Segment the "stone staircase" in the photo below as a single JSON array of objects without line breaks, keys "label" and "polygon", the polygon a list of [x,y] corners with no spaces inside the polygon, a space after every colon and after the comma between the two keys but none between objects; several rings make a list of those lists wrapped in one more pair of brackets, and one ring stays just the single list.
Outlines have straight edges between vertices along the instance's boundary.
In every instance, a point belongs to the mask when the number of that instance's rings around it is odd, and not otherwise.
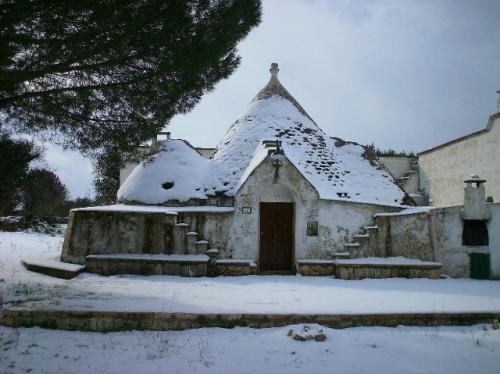
[{"label": "stone staircase", "polygon": [[180,255],[188,255],[205,254],[208,249],[209,243],[207,240],[200,239],[198,233],[192,230],[189,224],[185,222],[175,223],[174,232],[174,249],[173,253]]},{"label": "stone staircase", "polygon": [[436,279],[440,277],[441,264],[429,261],[421,261],[417,259],[390,257],[392,255],[386,247],[384,236],[380,231],[381,217],[374,217],[374,223],[362,227],[360,231],[352,236],[352,240],[344,244],[346,251],[349,252],[349,258],[335,261],[335,273],[337,278],[346,279],[381,278],[399,277],[408,278],[427,278]]},{"label": "stone staircase", "polygon": [[378,235],[379,226],[376,224],[372,224],[363,226],[358,233],[354,234],[351,241],[344,244],[347,253],[349,251],[349,258],[370,257],[377,257],[381,256],[381,251],[379,250]]}]

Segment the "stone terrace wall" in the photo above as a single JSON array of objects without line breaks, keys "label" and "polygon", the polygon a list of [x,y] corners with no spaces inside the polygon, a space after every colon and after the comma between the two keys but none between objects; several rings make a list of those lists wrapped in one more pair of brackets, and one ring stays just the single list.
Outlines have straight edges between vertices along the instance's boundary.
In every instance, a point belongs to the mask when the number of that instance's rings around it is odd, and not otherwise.
[{"label": "stone terrace wall", "polygon": [[436,208],[427,213],[376,216],[375,221],[379,228],[377,233],[378,247],[381,251],[380,256],[384,257],[393,256],[401,256],[411,258],[416,258],[427,261],[436,261],[442,263],[442,273],[454,277],[469,277],[470,252],[490,253],[490,277],[494,279],[500,279],[500,203],[488,204],[491,216],[487,223],[489,242],[489,246],[466,246],[462,244],[462,237],[463,227],[462,214],[463,206]]},{"label": "stone terrace wall", "polygon": [[81,211],[77,210],[71,212],[69,222],[64,241],[61,257],[62,261],[81,264],[85,263],[85,256],[90,255],[121,253],[144,253],[157,254],[162,253],[171,254],[174,248],[173,237],[173,229],[176,222],[176,215],[163,213],[120,212],[102,211]]},{"label": "stone terrace wall", "polygon": [[426,261],[430,261],[434,260],[433,256],[432,245],[430,239],[430,230],[428,218],[426,213],[421,213],[417,214],[413,214],[389,216],[376,216],[375,223],[379,226],[378,235],[379,247],[381,250],[380,256],[384,257],[399,256],[418,259]]}]

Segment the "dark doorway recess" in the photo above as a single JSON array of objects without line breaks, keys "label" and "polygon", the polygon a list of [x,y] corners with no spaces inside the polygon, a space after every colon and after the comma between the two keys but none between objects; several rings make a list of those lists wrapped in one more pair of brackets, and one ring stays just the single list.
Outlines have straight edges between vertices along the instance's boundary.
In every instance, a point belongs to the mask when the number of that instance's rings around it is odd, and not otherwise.
[{"label": "dark doorway recess", "polygon": [[487,221],[481,220],[464,220],[463,223],[462,244],[465,246],[487,246],[489,242],[487,226]]},{"label": "dark doorway recess", "polygon": [[260,203],[260,248],[259,265],[260,271],[269,272],[291,272],[293,259],[293,219],[294,203]]}]

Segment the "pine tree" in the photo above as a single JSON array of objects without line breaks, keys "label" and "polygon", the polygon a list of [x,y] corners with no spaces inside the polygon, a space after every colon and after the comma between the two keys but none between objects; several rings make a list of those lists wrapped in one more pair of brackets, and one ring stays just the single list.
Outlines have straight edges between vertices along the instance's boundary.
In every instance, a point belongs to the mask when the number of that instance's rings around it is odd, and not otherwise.
[{"label": "pine tree", "polygon": [[123,167],[122,154],[119,149],[111,147],[96,156],[93,164],[94,172],[94,178],[95,200],[98,205],[113,204],[116,200],[116,194],[119,188],[120,182],[120,168]]},{"label": "pine tree", "polygon": [[61,144],[90,153],[112,143],[124,151],[133,150],[142,142],[155,136],[175,114],[189,111],[207,91],[212,90],[217,82],[229,76],[239,64],[236,46],[260,20],[261,10],[260,0],[174,0],[164,1],[142,0],[82,0],[74,1],[6,0],[0,3],[0,118],[18,131],[50,135],[53,141],[57,135]]},{"label": "pine tree", "polygon": [[37,168],[29,171],[25,179],[22,187],[24,207],[24,214],[30,216],[67,216],[68,214],[66,201],[68,197],[68,193],[65,186],[54,172],[46,169]]},{"label": "pine tree", "polygon": [[31,162],[40,158],[42,153],[40,148],[33,143],[26,140],[18,139],[11,139],[7,133],[0,133],[0,216],[12,214],[16,205],[22,201],[21,196],[21,189],[27,177],[29,171],[29,167]]}]

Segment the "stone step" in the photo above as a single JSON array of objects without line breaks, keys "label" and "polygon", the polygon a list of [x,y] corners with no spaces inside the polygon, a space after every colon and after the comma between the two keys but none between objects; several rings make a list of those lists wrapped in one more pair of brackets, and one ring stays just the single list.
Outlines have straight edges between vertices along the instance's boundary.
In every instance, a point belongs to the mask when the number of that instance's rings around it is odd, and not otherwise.
[{"label": "stone step", "polygon": [[63,279],[70,279],[74,278],[79,274],[85,270],[85,265],[80,265],[74,264],[61,262],[54,260],[39,260],[35,259],[33,260],[21,260],[22,265],[28,270],[50,276]]},{"label": "stone step", "polygon": [[353,247],[359,247],[360,245],[360,243],[358,242],[348,242],[350,243],[345,243],[344,246],[348,248]]},{"label": "stone step", "polygon": [[338,260],[335,262],[336,268],[336,278],[354,280],[352,279],[376,278],[421,278],[440,279],[441,263],[408,259],[388,258],[358,258],[356,259],[350,259]]},{"label": "stone step", "polygon": [[353,238],[356,239],[368,239],[370,237],[368,233],[364,234],[357,234],[353,235]]},{"label": "stone step", "polygon": [[157,255],[141,254],[112,254],[110,255],[91,255],[86,257],[86,271],[93,273],[104,275],[129,274],[138,275],[177,275],[191,277],[206,276],[208,272],[207,268],[209,257],[205,255],[171,255],[161,254]]},{"label": "stone step", "polygon": [[257,274],[257,265],[254,259],[217,259],[214,264],[210,266],[211,275],[218,276],[232,276],[253,275]]},{"label": "stone step", "polygon": [[186,233],[186,254],[196,254],[197,250],[196,242],[198,241],[198,233],[191,231]]},{"label": "stone step", "polygon": [[296,267],[297,273],[303,276],[331,276],[335,275],[335,260],[313,259],[300,259],[296,261]]},{"label": "stone step", "polygon": [[363,229],[368,231],[369,230],[378,230],[379,226],[378,228],[378,225],[365,225],[367,226],[363,226]]},{"label": "stone step", "polygon": [[333,257],[336,259],[349,259],[351,257],[351,253],[348,251],[344,251],[346,252],[335,252],[333,253]]},{"label": "stone step", "polygon": [[206,240],[199,240],[195,242],[196,250],[196,254],[200,254],[205,253],[208,249],[209,242]]},{"label": "stone step", "polygon": [[186,252],[187,244],[187,230],[189,229],[189,225],[187,223],[181,222],[180,223],[176,223],[174,227],[174,235],[173,233],[174,238],[173,242],[174,249],[174,253],[179,254],[183,254]]}]

